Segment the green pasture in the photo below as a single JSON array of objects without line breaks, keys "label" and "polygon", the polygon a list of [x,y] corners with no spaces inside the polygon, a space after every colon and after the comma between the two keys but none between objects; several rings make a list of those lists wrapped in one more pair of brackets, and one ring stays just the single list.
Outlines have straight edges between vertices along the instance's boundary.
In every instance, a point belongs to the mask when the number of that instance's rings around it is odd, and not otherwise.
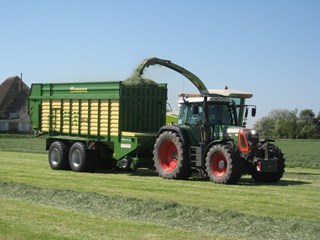
[{"label": "green pasture", "polygon": [[315,168],[320,169],[320,140],[278,140],[274,143],[282,150],[285,155],[286,161],[286,165],[289,167]]},{"label": "green pasture", "polygon": [[[315,168],[320,169],[320,140],[276,140],[275,144],[280,147],[284,154],[286,159],[286,167],[292,167]],[[4,134],[0,134],[0,151],[11,151],[35,153],[46,153],[45,148],[45,137],[35,137],[32,135],[20,135]]]},{"label": "green pasture", "polygon": [[237,185],[219,185],[196,177],[187,181],[166,180],[157,176],[153,170],[141,169],[131,173],[122,173],[99,171],[95,173],[78,173],[70,171],[54,171],[50,169],[44,149],[45,140],[41,138],[6,137],[0,134],[0,205],[1,209],[0,222],[0,239],[320,239],[320,166],[319,141],[312,142],[309,153],[307,141],[277,141],[277,145],[282,149],[287,159],[287,168],[283,179],[277,184],[259,184],[252,182],[249,176],[244,176]]}]

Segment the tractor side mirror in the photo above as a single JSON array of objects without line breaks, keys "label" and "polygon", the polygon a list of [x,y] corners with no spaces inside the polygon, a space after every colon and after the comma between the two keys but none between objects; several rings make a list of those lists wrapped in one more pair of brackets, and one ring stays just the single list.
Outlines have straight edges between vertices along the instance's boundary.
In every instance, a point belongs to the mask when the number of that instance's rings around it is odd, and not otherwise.
[{"label": "tractor side mirror", "polygon": [[251,114],[253,118],[254,117],[256,116],[256,108],[252,108]]}]

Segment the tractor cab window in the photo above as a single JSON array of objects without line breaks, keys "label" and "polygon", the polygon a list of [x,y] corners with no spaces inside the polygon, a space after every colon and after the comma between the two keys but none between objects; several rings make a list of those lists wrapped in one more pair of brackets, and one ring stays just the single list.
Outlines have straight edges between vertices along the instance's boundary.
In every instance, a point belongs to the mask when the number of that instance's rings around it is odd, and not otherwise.
[{"label": "tractor cab window", "polygon": [[212,125],[234,125],[234,119],[232,114],[232,110],[229,105],[229,104],[214,104],[210,105],[209,106],[208,110],[209,120],[209,124]]},{"label": "tractor cab window", "polygon": [[192,124],[190,125],[195,125],[199,124],[200,121],[203,120],[204,115],[203,111],[203,107],[196,104],[194,104],[189,106],[187,118],[187,123]]},{"label": "tractor cab window", "polygon": [[[228,103],[220,103],[214,102],[216,103],[208,104],[208,115],[209,125],[234,125],[237,118],[235,115],[236,113],[235,109]],[[197,125],[201,122],[205,123],[205,115],[203,105],[203,103],[192,103],[190,104],[181,104],[179,112],[178,124],[184,124]]]},{"label": "tractor cab window", "polygon": [[179,115],[178,124],[182,124],[187,123],[187,124],[196,125],[204,118],[203,107],[197,104],[192,104],[188,105],[182,105],[180,106]]}]

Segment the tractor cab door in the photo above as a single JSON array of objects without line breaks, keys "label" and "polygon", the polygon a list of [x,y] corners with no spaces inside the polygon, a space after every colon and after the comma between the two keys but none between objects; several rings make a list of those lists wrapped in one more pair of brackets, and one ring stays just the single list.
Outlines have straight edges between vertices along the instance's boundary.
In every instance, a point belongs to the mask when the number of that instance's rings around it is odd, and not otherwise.
[{"label": "tractor cab door", "polygon": [[180,127],[185,128],[189,136],[190,141],[192,146],[193,145],[199,145],[199,143],[203,141],[203,124],[205,121],[204,116],[204,111],[203,107],[201,103],[194,103],[190,104],[183,104],[180,108],[178,121],[178,125],[180,125]]}]

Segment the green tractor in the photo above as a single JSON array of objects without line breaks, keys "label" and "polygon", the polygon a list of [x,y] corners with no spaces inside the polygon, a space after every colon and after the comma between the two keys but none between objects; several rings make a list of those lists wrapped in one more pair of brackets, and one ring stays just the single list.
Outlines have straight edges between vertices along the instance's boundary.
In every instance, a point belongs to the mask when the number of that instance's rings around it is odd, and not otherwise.
[{"label": "green tractor", "polygon": [[250,174],[256,182],[278,182],[282,177],[284,173],[285,161],[283,154],[279,148],[273,144],[274,140],[265,140],[259,139],[258,133],[253,129],[246,128],[246,119],[251,108],[251,115],[255,116],[256,110],[255,106],[245,104],[246,99],[252,97],[252,94],[242,91],[229,90],[227,87],[222,90],[208,90],[200,79],[190,72],[183,68],[167,60],[152,58],[145,62],[141,67],[140,71],[143,72],[144,67],[155,64],[160,64],[176,71],[187,77],[199,90],[200,94],[180,94],[178,119],[177,122],[161,127],[157,135],[153,153],[154,166],[161,177],[168,179],[187,179],[195,172],[199,172],[201,176],[208,177],[215,183],[230,184],[236,183],[243,174]]}]

